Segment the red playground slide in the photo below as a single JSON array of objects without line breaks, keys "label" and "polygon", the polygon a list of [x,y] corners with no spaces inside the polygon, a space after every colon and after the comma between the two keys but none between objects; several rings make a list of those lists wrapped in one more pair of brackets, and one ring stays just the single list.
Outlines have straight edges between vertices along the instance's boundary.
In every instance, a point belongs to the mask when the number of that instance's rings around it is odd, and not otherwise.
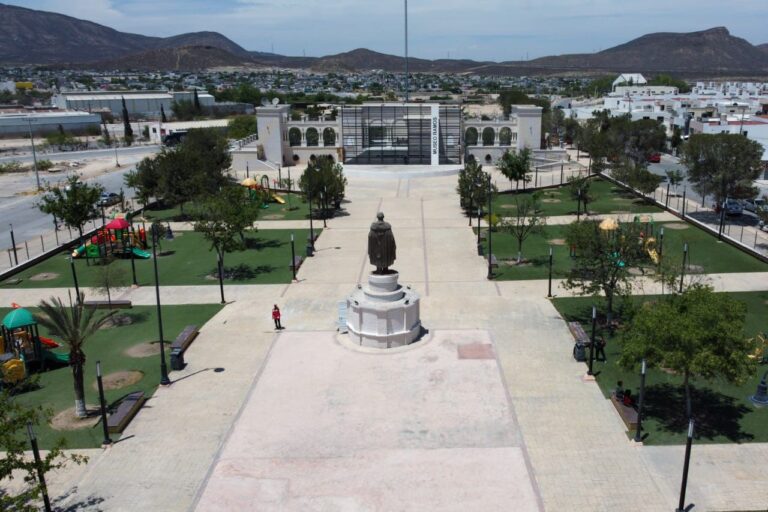
[{"label": "red playground slide", "polygon": [[56,348],[60,346],[60,344],[49,338],[41,336],[39,336],[39,338],[42,344],[45,345],[50,348]]}]

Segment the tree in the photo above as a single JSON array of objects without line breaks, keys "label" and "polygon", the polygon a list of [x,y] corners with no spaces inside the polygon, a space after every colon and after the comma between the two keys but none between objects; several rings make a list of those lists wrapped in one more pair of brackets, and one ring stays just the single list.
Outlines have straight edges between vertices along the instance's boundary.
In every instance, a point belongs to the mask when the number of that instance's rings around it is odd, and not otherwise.
[{"label": "tree", "polygon": [[165,123],[169,122],[167,120],[166,114],[164,110],[164,107],[161,103],[161,111],[160,109],[161,117],[161,123]]},{"label": "tree", "polygon": [[[0,494],[0,510],[27,512],[35,512],[40,510],[41,487],[38,479],[36,462],[28,455],[27,424],[38,425],[48,423],[52,413],[39,407],[29,408],[22,405],[14,396],[13,389],[0,390],[0,449],[3,453],[0,463],[0,483],[9,481],[20,476],[26,484],[18,493],[13,494],[8,490],[10,486],[2,485],[3,490]],[[80,464],[87,461],[87,457],[71,454],[64,454],[65,442],[59,438],[41,459],[42,470],[44,474],[62,467],[69,462]]]},{"label": "tree", "polygon": [[218,274],[220,282],[223,286],[224,255],[228,252],[245,250],[245,232],[251,230],[258,215],[258,203],[250,199],[249,190],[238,185],[230,185],[222,188],[220,192],[210,197],[202,203],[196,213],[197,221],[194,226],[195,231],[201,232],[211,245],[211,249],[216,250],[218,266]]},{"label": "tree", "polygon": [[101,259],[100,265],[97,271],[95,291],[106,294],[108,299],[108,307],[112,311],[111,292],[125,288],[129,285],[128,276],[122,269],[112,264],[115,261],[114,257],[107,257]]},{"label": "tree", "polygon": [[634,366],[644,357],[649,365],[665,368],[683,376],[685,392],[687,418],[692,418],[691,381],[696,378],[711,379],[720,378],[730,383],[740,383],[753,374],[754,364],[747,356],[757,348],[754,339],[747,338],[743,332],[747,309],[745,304],[724,293],[717,293],[709,286],[695,284],[680,294],[666,295],[655,301],[644,304],[624,333],[621,361],[624,366]]},{"label": "tree", "polygon": [[672,170],[666,170],[665,172],[668,182],[674,189],[675,196],[677,193],[677,189],[679,184],[683,182],[686,176],[684,172],[679,169]]},{"label": "tree", "polygon": [[130,123],[130,120],[126,104],[124,97],[121,97],[122,107],[122,115],[124,126],[124,138],[128,146],[130,146],[133,140],[133,130]]},{"label": "tree", "polygon": [[614,306],[614,299],[618,296],[628,295],[631,290],[632,276],[629,271],[645,260],[646,255],[643,251],[640,234],[641,226],[635,223],[620,224],[614,229],[601,229],[601,222],[597,220],[585,220],[567,225],[565,232],[566,243],[575,251],[573,265],[565,284],[566,289],[579,289],[581,293],[598,296],[602,294],[605,298],[608,324],[612,325]]},{"label": "tree", "polygon": [[341,201],[344,197],[347,180],[343,173],[343,168],[341,164],[335,163],[331,158],[324,156],[320,156],[314,162],[310,162],[301,176],[298,183],[301,191],[306,195],[314,200],[322,211],[324,215],[329,211],[329,206],[332,202],[337,203]]},{"label": "tree", "polygon": [[580,220],[581,206],[583,203],[583,211],[585,215],[589,215],[588,208],[588,204],[596,199],[596,196],[589,191],[592,183],[588,176],[572,176],[567,179],[569,187],[569,194],[577,203],[577,221]]},{"label": "tree", "polygon": [[518,241],[518,247],[517,264],[522,263],[522,249],[524,241],[533,234],[542,232],[543,227],[546,223],[546,218],[539,214],[539,194],[535,193],[530,196],[515,195],[514,203],[515,207],[513,216],[507,218],[502,221],[502,229],[510,233]]},{"label": "tree", "polygon": [[531,150],[528,148],[524,148],[516,153],[506,151],[497,162],[497,167],[504,176],[511,181],[515,181],[517,190],[519,187],[519,181],[521,180],[525,183],[531,180],[529,175],[530,171],[531,157]]},{"label": "tree", "polygon": [[682,148],[682,159],[688,170],[688,179],[701,195],[714,195],[716,201],[719,205],[727,198],[751,198],[756,196],[758,192],[753,183],[759,176],[762,170],[761,158],[764,150],[760,144],[741,135],[721,133],[723,134],[694,134]]},{"label": "tree", "polygon": [[242,139],[257,132],[257,120],[255,115],[241,115],[233,118],[228,122],[227,133],[229,138],[236,139]]},{"label": "tree", "polygon": [[611,173],[612,177],[622,182],[639,191],[644,195],[652,194],[663,180],[663,177],[655,174],[649,171],[645,163],[636,163],[629,159],[623,159],[615,165]]},{"label": "tree", "polygon": [[201,105],[199,100],[198,93],[197,89],[193,89],[193,103],[194,109],[197,113],[201,113]]},{"label": "tree", "polygon": [[[490,175],[482,170],[482,165],[478,164],[475,160],[465,162],[464,168],[459,172],[457,189],[460,199],[460,206],[471,215],[474,209],[481,209],[488,203],[488,186]],[[491,194],[497,193],[496,185],[491,185]]]},{"label": "tree", "polygon": [[149,204],[150,198],[158,195],[159,181],[159,170],[156,159],[152,157],[146,157],[137,164],[135,169],[125,174],[124,179],[125,185],[134,189],[138,201],[145,207]]},{"label": "tree", "polygon": [[178,101],[174,101],[171,105],[172,112],[174,117],[178,121],[189,121],[194,119],[198,115],[198,111],[196,110],[192,101],[186,100],[180,100]]},{"label": "tree", "polygon": [[47,186],[45,193],[37,207],[44,213],[51,214],[68,226],[77,229],[81,239],[83,235],[83,226],[88,220],[98,217],[99,212],[96,206],[103,189],[100,185],[90,185],[80,181],[77,175],[68,178],[67,185],[63,188]]},{"label": "tree", "polygon": [[87,339],[108,321],[115,312],[111,311],[100,317],[95,316],[96,308],[88,308],[84,306],[84,294],[80,293],[79,300],[73,305],[65,306],[59,297],[51,297],[50,301],[42,300],[39,304],[40,313],[35,315],[36,320],[54,336],[61,339],[69,350],[69,364],[72,369],[75,395],[75,412],[78,417],[86,417],[84,382],[84,365],[87,359],[83,350]]}]

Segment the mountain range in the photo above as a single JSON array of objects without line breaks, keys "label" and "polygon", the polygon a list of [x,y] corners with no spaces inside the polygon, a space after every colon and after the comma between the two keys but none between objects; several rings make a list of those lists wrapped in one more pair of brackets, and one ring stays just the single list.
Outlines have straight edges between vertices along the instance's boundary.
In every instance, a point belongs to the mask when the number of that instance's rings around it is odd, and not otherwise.
[{"label": "mountain range", "polygon": [[[403,70],[403,58],[362,48],[342,53],[320,57],[298,57],[248,51],[221,34],[214,32],[192,32],[164,38],[120,32],[109,27],[59,14],[0,4],[0,18],[3,28],[0,32],[0,62],[9,65],[38,65],[109,70],[183,70],[188,71],[227,67],[307,69],[322,72],[346,72],[376,70],[398,72]],[[663,72],[694,76],[741,75],[768,75],[768,44],[754,45],[743,39],[733,36],[724,26],[688,33],[658,33],[648,34],[615,47],[591,54],[572,54],[544,57],[526,61],[509,61],[499,62],[447,59],[434,60],[409,58],[409,69],[413,72],[456,73],[491,75],[525,75],[579,72],[635,72],[658,73]]]}]

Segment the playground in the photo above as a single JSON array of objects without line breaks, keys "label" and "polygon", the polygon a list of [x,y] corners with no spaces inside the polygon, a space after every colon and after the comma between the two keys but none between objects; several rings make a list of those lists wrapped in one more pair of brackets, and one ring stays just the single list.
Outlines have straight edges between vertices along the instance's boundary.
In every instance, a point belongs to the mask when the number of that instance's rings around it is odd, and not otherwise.
[{"label": "playground", "polygon": [[[246,234],[246,250],[225,254],[225,282],[241,284],[265,284],[288,283],[292,280],[290,236],[294,234],[297,255],[302,255],[309,231],[305,229],[287,230],[264,230]],[[209,251],[210,245],[199,232],[188,231],[175,231],[173,239],[161,238],[158,250],[158,268],[161,285],[218,285],[215,252]],[[17,288],[48,288],[73,286],[70,253],[66,251],[53,256],[17,274],[0,285]],[[154,285],[154,274],[152,259],[128,257],[107,260],[107,264],[118,270],[124,286],[132,285],[132,263],[135,268],[137,281],[140,286]],[[101,286],[101,258],[92,259],[81,256],[73,259],[79,286],[84,287]],[[99,248],[99,244],[90,243],[83,252],[87,255],[88,247]],[[134,229],[138,232],[143,229],[135,224]],[[315,235],[319,234],[321,230],[315,229]],[[151,255],[151,247],[146,252]]]},{"label": "playground", "polygon": [[[85,387],[86,403],[89,411],[98,405],[98,393],[95,384],[95,362],[101,360],[106,382],[112,382],[104,390],[108,405],[113,404],[130,392],[143,391],[150,397],[159,383],[159,362],[157,338],[157,314],[154,306],[139,306],[119,313],[131,321],[99,330],[86,343]],[[25,363],[8,364],[19,359],[15,341],[6,342],[11,339],[18,340],[18,345],[25,355],[27,370],[22,379],[31,378],[29,388],[18,393],[15,399],[26,406],[42,406],[51,411],[54,417],[70,416],[65,412],[74,408],[74,395],[72,373],[68,365],[67,348],[35,323],[36,308],[0,308],[0,316],[3,320],[3,373],[5,379],[20,377],[19,371],[25,367]],[[36,430],[43,449],[62,437],[67,441],[68,448],[99,447],[102,440],[102,428],[94,421],[73,419],[56,429],[50,424],[38,426]],[[183,306],[163,306],[162,311],[166,345],[188,324],[203,325],[221,309],[221,305],[187,305]],[[35,352],[42,354],[43,365]],[[206,362],[200,362],[201,368],[206,366]]]},{"label": "playground", "polygon": [[[748,398],[754,394],[760,379],[767,367],[761,364],[751,378],[741,385],[735,385],[717,380],[694,380],[692,393],[693,409],[697,424],[697,443],[768,442],[768,408],[755,408]],[[643,442],[649,445],[684,444],[687,430],[683,377],[662,369],[654,368],[647,371],[643,427],[649,435]],[[605,361],[596,360],[593,364],[597,382],[604,396],[609,398],[618,381],[623,381],[625,387],[636,393],[639,388],[640,378],[636,371],[628,370],[618,364],[621,348],[621,336],[618,332],[612,335],[606,330],[598,332],[607,340]],[[768,291],[756,292],[737,292],[728,294],[747,305],[745,336],[752,336],[765,331],[768,314]],[[566,321],[579,321],[584,327],[591,323],[591,309],[596,299],[587,297],[553,299],[553,304]],[[642,302],[655,300],[656,296],[633,296],[629,301]]]}]

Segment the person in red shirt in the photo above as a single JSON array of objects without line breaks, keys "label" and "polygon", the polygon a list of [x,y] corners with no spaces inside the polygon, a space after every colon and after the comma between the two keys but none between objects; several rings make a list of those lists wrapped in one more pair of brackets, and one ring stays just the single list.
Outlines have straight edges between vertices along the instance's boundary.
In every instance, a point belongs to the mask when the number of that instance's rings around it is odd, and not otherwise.
[{"label": "person in red shirt", "polygon": [[281,314],[280,310],[276,304],[275,304],[272,311],[272,318],[275,324],[275,329],[280,330],[282,329],[281,322]]}]

